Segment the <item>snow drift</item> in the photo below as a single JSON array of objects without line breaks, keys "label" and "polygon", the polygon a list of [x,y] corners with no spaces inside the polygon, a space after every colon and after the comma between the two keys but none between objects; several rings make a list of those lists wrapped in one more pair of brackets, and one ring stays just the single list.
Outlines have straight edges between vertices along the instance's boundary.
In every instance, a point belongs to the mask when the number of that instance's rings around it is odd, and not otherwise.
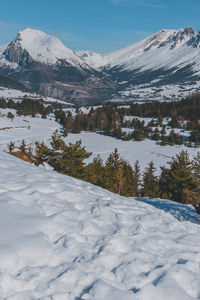
[{"label": "snow drift", "polygon": [[0,151],[0,294],[2,299],[70,299],[96,299],[100,300],[105,299],[174,300],[200,299],[200,229],[199,225],[186,221],[180,222],[168,213],[132,198],[124,198],[92,185],[42,168],[37,168]]}]

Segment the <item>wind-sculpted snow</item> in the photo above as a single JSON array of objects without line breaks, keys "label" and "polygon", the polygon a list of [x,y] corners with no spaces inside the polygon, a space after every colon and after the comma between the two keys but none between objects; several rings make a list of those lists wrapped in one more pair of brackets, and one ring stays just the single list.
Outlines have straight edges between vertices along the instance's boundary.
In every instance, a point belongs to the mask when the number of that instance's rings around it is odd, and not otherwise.
[{"label": "wind-sculpted snow", "polygon": [[200,299],[200,226],[186,221],[180,222],[171,215],[148,204],[129,198],[124,198],[87,183],[42,168],[37,168],[0,151],[0,298],[5,300],[52,299],[79,300],[83,299],[96,300],[149,300],[179,300]]}]

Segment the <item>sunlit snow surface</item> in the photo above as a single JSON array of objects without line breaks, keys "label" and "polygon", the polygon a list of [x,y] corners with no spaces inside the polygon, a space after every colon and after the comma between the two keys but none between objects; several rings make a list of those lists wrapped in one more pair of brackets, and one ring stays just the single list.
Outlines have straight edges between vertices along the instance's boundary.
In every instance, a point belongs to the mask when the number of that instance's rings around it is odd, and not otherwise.
[{"label": "sunlit snow surface", "polygon": [[30,299],[97,299],[120,300],[124,299],[157,300],[177,300],[200,299],[200,226],[187,221],[180,222],[170,214],[145,203],[131,198],[124,198],[92,185],[42,168],[37,168],[10,156],[0,151],[0,294],[1,299],[25,300]]}]

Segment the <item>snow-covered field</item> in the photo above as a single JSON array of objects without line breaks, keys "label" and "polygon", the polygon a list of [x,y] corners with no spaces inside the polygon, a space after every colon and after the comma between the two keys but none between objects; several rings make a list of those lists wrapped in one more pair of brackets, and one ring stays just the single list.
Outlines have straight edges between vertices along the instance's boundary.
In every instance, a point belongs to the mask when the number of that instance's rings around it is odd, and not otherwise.
[{"label": "snow-covered field", "polygon": [[[144,170],[147,165],[150,161],[153,161],[159,173],[159,167],[165,165],[172,157],[183,149],[188,151],[191,157],[196,154],[199,149],[197,148],[190,148],[183,146],[165,146],[163,147],[159,145],[154,141],[150,140],[145,140],[141,142],[131,141],[124,141],[95,133],[89,133],[83,132],[80,134],[70,134],[65,139],[66,143],[72,142],[73,143],[81,139],[83,144],[89,152],[93,153],[90,158],[85,161],[90,162],[98,155],[100,155],[104,162],[112,151],[117,148],[121,156],[129,162],[133,167],[137,159],[140,162],[141,170]],[[16,116],[12,121],[6,117],[7,113],[10,111],[15,115],[15,110],[5,109],[0,109],[0,149],[6,150],[9,143],[11,141],[18,145],[24,139],[28,144],[37,141],[43,141],[47,144],[52,134],[55,130],[60,128],[59,124],[55,122],[53,118],[43,119],[39,117],[34,118],[22,116]],[[8,129],[2,131],[2,129],[8,127]],[[2,115],[6,115],[3,118]]]},{"label": "snow-covered field", "polygon": [[[137,201],[132,198],[124,198],[92,185],[48,170],[30,165],[0,151],[0,299],[13,300],[45,299],[64,300],[86,299],[91,300],[193,300],[200,299],[200,229],[199,225],[184,221],[180,222],[170,214],[145,203],[146,199],[141,199]],[[166,202],[170,206],[174,205],[170,202]]]},{"label": "snow-covered field", "polygon": [[65,141],[74,143],[76,141],[81,139],[83,144],[89,152],[93,152],[92,156],[86,161],[91,162],[96,155],[100,155],[104,161],[105,161],[111,152],[116,148],[117,148],[121,156],[129,162],[133,167],[136,160],[139,160],[142,171],[150,161],[153,161],[159,172],[159,167],[165,165],[176,154],[183,150],[187,150],[192,158],[199,149],[197,148],[190,148],[183,146],[162,146],[158,145],[155,141],[149,140],[145,140],[140,142],[134,141],[124,141],[116,139],[112,137],[102,135],[94,133],[89,133],[83,132],[80,134],[71,134],[65,138]]},{"label": "snow-covered field", "polygon": [[[28,143],[39,141],[43,141],[47,143],[52,134],[55,130],[61,127],[55,122],[53,118],[43,119],[42,120],[40,116],[33,118],[29,116],[16,116],[16,111],[9,109],[0,109],[0,149],[6,150],[9,143],[11,141],[16,143],[16,145],[24,139]],[[7,112],[12,112],[15,116],[13,120],[7,118]]]},{"label": "snow-covered field", "polygon": [[11,89],[3,87],[0,86],[0,98],[11,99],[15,101],[20,101],[26,96],[32,99],[41,99],[46,102],[51,102],[63,104],[68,104],[73,106],[73,104],[72,103],[68,103],[64,101],[57,99],[49,97],[45,97],[41,95],[24,92],[20,91],[21,90]]}]

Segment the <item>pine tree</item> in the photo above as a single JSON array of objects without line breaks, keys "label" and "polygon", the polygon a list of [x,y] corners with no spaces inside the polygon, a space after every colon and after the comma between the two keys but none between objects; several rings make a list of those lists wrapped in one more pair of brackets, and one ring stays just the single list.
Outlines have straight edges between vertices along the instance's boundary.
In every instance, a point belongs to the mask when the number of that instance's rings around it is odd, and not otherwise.
[{"label": "pine tree", "polygon": [[80,117],[78,113],[75,118],[74,125],[72,131],[72,133],[77,134],[79,134],[81,132],[80,121]]},{"label": "pine tree", "polygon": [[119,169],[122,164],[122,161],[120,157],[117,149],[115,148],[114,152],[110,154],[108,158],[107,159],[105,166],[105,179],[106,177],[105,184],[105,188],[106,188],[114,192],[114,186],[116,179],[116,173]]},{"label": "pine tree", "polygon": [[140,179],[141,175],[139,161],[137,160],[134,166],[133,175],[133,188],[135,196],[138,197],[140,196],[140,189],[141,181]]},{"label": "pine tree", "polygon": [[61,136],[58,131],[57,129],[53,134],[51,138],[50,146],[51,145],[54,151],[55,150],[62,150],[62,149],[65,145],[64,141],[63,141]]},{"label": "pine tree", "polygon": [[35,154],[33,158],[34,158],[34,161],[35,165],[39,166],[41,164],[46,161],[47,161],[48,157],[47,159],[48,149],[42,141],[42,143],[36,142],[35,145]]},{"label": "pine tree", "polygon": [[33,159],[33,150],[31,145],[28,147],[27,156],[30,160],[31,162]]},{"label": "pine tree", "polygon": [[96,156],[98,157],[95,157],[92,163],[88,164],[85,168],[85,173],[86,175],[85,180],[89,182],[99,186],[104,187],[105,175],[103,162],[100,156]]},{"label": "pine tree", "polygon": [[200,152],[197,152],[196,156],[193,159],[192,163],[192,167],[193,173],[195,180],[199,186],[200,188]]},{"label": "pine tree", "polygon": [[58,169],[61,173],[69,175],[80,179],[84,179],[85,177],[85,166],[84,159],[91,157],[91,153],[87,152],[84,147],[81,146],[81,139],[74,144],[70,143],[63,148],[62,157],[57,166]]},{"label": "pine tree", "polygon": [[166,146],[168,144],[168,140],[167,136],[163,135],[161,137],[161,146]]},{"label": "pine tree", "polygon": [[70,111],[67,116],[65,125],[65,129],[69,132],[72,130],[73,121],[72,120],[72,115]]},{"label": "pine tree", "polygon": [[23,139],[19,147],[19,148],[22,154],[26,154],[26,145],[24,140]]},{"label": "pine tree", "polygon": [[131,167],[126,161],[121,158],[119,154],[117,149],[115,149],[113,153],[111,153],[106,162],[105,167],[105,183],[104,187],[115,193],[117,193],[124,196],[132,196],[134,195],[133,184],[133,171]]},{"label": "pine tree", "polygon": [[115,180],[113,188],[114,192],[120,195],[123,195],[124,194],[123,191],[126,180],[125,169],[125,165],[122,163],[116,171],[115,174]]},{"label": "pine tree", "polygon": [[160,134],[158,128],[156,127],[152,135],[152,139],[156,141],[160,140]]},{"label": "pine tree", "polygon": [[163,167],[161,167],[160,186],[162,192],[166,195],[172,200],[179,202],[184,203],[186,202],[186,198],[184,192],[186,190],[191,191],[195,191],[196,187],[193,176],[192,171],[192,166],[187,152],[186,151],[182,151],[173,158],[171,162],[169,162],[169,168]]},{"label": "pine tree", "polygon": [[142,194],[142,196],[146,197],[155,198],[153,197],[158,197],[159,193],[159,190],[158,179],[155,175],[156,168],[154,167],[154,163],[152,162],[150,162],[148,166],[145,170],[143,174]]}]

